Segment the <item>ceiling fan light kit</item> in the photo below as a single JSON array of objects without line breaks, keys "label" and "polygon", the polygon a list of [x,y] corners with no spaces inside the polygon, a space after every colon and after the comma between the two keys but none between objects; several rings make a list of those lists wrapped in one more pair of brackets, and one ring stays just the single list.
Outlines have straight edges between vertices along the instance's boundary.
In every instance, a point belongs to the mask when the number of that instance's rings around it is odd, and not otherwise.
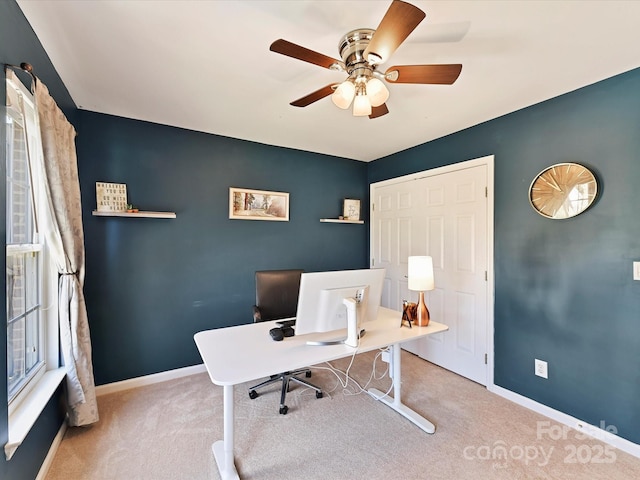
[{"label": "ceiling fan light kit", "polygon": [[367,116],[371,115],[372,111],[372,107],[370,102],[364,90],[360,90],[362,92],[357,94],[354,100],[353,115],[356,116]]},{"label": "ceiling fan light kit", "polygon": [[[338,86],[332,95],[332,100],[335,105],[342,109],[348,109],[353,101],[354,105],[353,115],[358,116],[371,115],[371,107],[378,107],[385,103],[389,96],[389,92],[385,85],[378,79],[374,77],[356,77],[355,82],[350,78],[345,81]],[[363,114],[365,110],[369,113]]]},{"label": "ceiling fan light kit", "polygon": [[374,77],[369,79],[366,86],[367,92],[370,102],[373,107],[379,106],[386,102],[389,97],[389,91],[386,87],[382,81]]},{"label": "ceiling fan light kit", "polygon": [[356,91],[354,83],[349,80],[346,80],[338,86],[332,95],[332,100],[335,105],[342,109],[348,109],[352,102],[355,95]]},{"label": "ceiling fan light kit", "polygon": [[425,13],[417,7],[400,0],[393,0],[377,29],[356,29],[346,34],[339,43],[340,61],[282,39],[274,41],[269,50],[335,71],[346,72],[349,77],[341,83],[328,85],[291,103],[292,106],[304,107],[330,95],[334,104],[342,109],[348,109],[353,102],[353,115],[377,118],[388,113],[386,102],[391,94],[383,82],[398,83],[431,84],[453,84],[461,72],[462,65],[457,64],[445,65],[415,65],[393,66],[383,73],[377,70],[379,64],[384,63],[425,17]]}]

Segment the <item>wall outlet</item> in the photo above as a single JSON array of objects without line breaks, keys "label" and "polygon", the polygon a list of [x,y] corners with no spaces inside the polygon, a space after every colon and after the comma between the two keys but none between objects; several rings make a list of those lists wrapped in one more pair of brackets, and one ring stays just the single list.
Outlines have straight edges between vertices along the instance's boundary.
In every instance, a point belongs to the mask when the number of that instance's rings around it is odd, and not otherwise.
[{"label": "wall outlet", "polygon": [[535,375],[547,379],[548,377],[548,366],[546,361],[535,359]]},{"label": "wall outlet", "polygon": [[633,279],[636,280],[640,280],[640,261],[634,261],[633,264]]}]

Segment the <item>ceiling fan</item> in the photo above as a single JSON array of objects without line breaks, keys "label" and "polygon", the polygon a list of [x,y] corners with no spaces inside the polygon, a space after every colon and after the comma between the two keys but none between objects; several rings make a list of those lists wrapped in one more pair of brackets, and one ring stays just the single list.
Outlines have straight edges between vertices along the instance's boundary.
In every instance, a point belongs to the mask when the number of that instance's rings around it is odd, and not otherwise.
[{"label": "ceiling fan", "polygon": [[356,29],[346,34],[339,43],[340,60],[335,59],[282,39],[275,40],[270,47],[271,51],[333,70],[347,73],[348,78],[341,83],[331,83],[291,103],[292,106],[305,107],[330,95],[335,105],[343,109],[348,109],[353,101],[353,115],[376,118],[388,113],[386,102],[390,93],[383,82],[421,84],[454,84],[462,69],[462,64],[418,65],[391,66],[384,73],[378,70],[379,65],[386,62],[393,53],[426,16],[422,10],[401,0],[393,0],[377,29]]}]

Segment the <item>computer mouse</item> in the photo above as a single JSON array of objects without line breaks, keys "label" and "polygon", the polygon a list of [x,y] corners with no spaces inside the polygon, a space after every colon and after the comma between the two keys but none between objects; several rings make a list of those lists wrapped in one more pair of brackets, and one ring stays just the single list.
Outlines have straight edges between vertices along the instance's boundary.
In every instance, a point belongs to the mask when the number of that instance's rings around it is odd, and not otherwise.
[{"label": "computer mouse", "polygon": [[271,328],[269,332],[271,336],[274,341],[282,341],[284,337],[283,329],[279,328]]}]

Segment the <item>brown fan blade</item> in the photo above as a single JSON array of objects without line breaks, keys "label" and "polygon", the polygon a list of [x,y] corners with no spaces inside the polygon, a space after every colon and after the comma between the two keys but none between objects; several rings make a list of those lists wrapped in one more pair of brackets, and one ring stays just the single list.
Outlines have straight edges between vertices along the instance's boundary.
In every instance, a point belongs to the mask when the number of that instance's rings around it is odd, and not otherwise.
[{"label": "brown fan blade", "polygon": [[369,116],[370,119],[374,119],[380,117],[389,113],[389,111],[385,103],[381,105],[376,107],[372,107],[372,112]]},{"label": "brown fan blade", "polygon": [[394,0],[380,23],[363,54],[365,59],[374,64],[384,63],[425,17],[426,15],[422,10],[408,3],[398,0]]},{"label": "brown fan blade", "polygon": [[434,84],[453,84],[457,79],[460,74],[462,68],[462,64],[445,64],[441,65],[407,65],[390,67],[385,73],[386,80],[392,83]]},{"label": "brown fan blade", "polygon": [[330,84],[303,97],[290,103],[290,105],[298,107],[305,107],[311,104],[332,94],[338,84]]},{"label": "brown fan blade", "polygon": [[271,51],[297,59],[314,64],[325,68],[337,70],[344,70],[344,64],[340,61],[332,58],[298,45],[282,39],[278,39],[271,44],[270,49]]}]

